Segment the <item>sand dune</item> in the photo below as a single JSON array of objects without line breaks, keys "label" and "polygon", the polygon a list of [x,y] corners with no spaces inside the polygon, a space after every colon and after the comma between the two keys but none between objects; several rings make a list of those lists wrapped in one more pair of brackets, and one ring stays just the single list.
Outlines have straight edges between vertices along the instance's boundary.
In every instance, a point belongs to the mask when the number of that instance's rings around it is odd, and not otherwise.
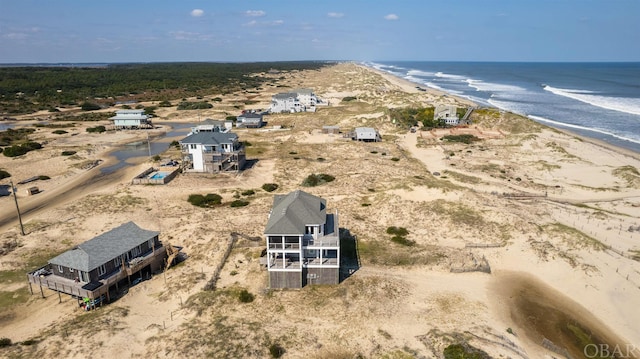
[{"label": "sand dune", "polygon": [[[107,177],[96,177],[100,167],[88,170],[77,167],[86,161],[107,160],[115,145],[137,139],[141,134],[135,131],[89,135],[79,128],[76,136],[59,137],[38,129],[37,138],[49,141],[43,150],[15,159],[0,156],[0,165],[18,179],[42,174],[51,176],[40,195],[18,198],[30,211],[25,217],[27,236],[19,235],[11,197],[0,197],[0,243],[18,242],[19,246],[0,258],[0,269],[6,273],[26,270],[23,263],[34,263],[132,219],[144,228],[162,231],[161,239],[183,247],[189,257],[183,264],[130,289],[121,299],[92,313],[80,312],[72,299],[44,290],[45,298],[28,294],[26,282],[0,281],[0,291],[22,290],[24,301],[0,310],[0,335],[16,342],[34,339],[37,343],[0,349],[0,355],[84,357],[90,352],[97,357],[268,357],[270,344],[281,344],[287,358],[384,357],[438,357],[449,344],[465,343],[497,357],[548,358],[560,356],[541,345],[544,337],[577,358],[581,349],[569,340],[583,332],[610,345],[639,343],[640,264],[636,259],[640,250],[640,184],[637,174],[640,162],[637,155],[539,125],[506,113],[497,118],[472,115],[473,125],[464,130],[484,139],[471,145],[443,142],[443,132],[419,131],[414,134],[389,122],[384,112],[389,107],[430,105],[443,102],[469,106],[468,101],[435,91],[417,91],[412,83],[347,62],[316,71],[289,73],[279,83],[312,88],[320,97],[329,98],[332,105],[312,113],[268,115],[269,126],[282,125],[286,131],[238,130],[241,141],[249,141],[248,156],[256,165],[238,175],[181,175],[165,186],[131,186],[132,175],[153,164],[146,159]],[[276,182],[279,194],[300,188],[301,181],[312,172],[335,175],[336,181],[306,190],[327,199],[330,207],[340,209],[340,225],[357,236],[361,267],[339,285],[287,291],[267,291],[266,272],[258,266],[262,244],[241,240],[225,264],[215,292],[201,291],[220,261],[229,233],[237,232],[250,237],[262,236],[273,195],[259,189],[263,183]],[[200,117],[220,118],[244,93],[224,95],[221,106],[195,115],[169,108],[159,110],[157,121],[197,122]],[[379,143],[359,143],[320,133],[321,126],[337,124],[343,132],[359,126],[376,127],[385,139]],[[204,209],[193,207],[185,200],[190,193],[219,193],[227,203],[239,196],[251,201],[249,207]],[[392,242],[385,231],[388,226],[406,227],[415,246],[407,248]],[[253,303],[240,303],[233,294],[241,287],[256,295]],[[274,87],[254,98],[256,108],[267,108]],[[78,157],[70,159],[59,157],[60,148],[78,149]],[[547,329],[556,321],[567,328],[562,334]],[[553,321],[548,325],[533,325],[530,318]],[[487,262],[491,273],[474,270]],[[358,101],[340,102],[345,96],[358,96]],[[526,132],[510,124],[527,123]],[[246,189],[255,189],[255,195],[241,196]],[[470,272],[453,273],[452,268]]]}]

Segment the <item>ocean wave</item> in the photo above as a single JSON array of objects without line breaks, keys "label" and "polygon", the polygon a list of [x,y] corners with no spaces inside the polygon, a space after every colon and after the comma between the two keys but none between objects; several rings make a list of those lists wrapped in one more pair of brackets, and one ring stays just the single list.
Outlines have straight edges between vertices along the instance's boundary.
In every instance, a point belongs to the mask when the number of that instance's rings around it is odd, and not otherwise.
[{"label": "ocean wave", "polygon": [[410,76],[403,76],[403,78],[416,84],[426,86],[430,88],[448,93],[454,95],[464,95],[464,93],[460,91],[443,88],[431,82],[426,81],[423,79],[418,78],[408,75]]},{"label": "ocean wave", "polygon": [[458,80],[462,81],[466,79],[466,77],[458,75],[444,73],[442,72],[438,72],[434,74],[436,77],[448,79]]},{"label": "ocean wave", "polygon": [[536,121],[549,123],[556,126],[565,127],[586,131],[593,132],[613,137],[618,139],[635,143],[640,145],[640,138],[632,138],[604,130],[596,128],[588,127],[572,124],[565,123],[548,119],[543,117],[532,115],[526,117],[528,117]]},{"label": "ocean wave", "polygon": [[602,108],[636,115],[640,115],[640,98],[611,97],[609,96],[598,95],[594,92],[583,90],[578,90],[557,88],[546,85],[543,89],[554,94],[572,99],[598,107]]},{"label": "ocean wave", "polygon": [[406,75],[413,76],[431,77],[435,76],[435,73],[433,72],[429,72],[418,70],[409,70]]},{"label": "ocean wave", "polygon": [[522,91],[526,91],[525,88],[513,85],[502,84],[482,81],[480,80],[466,79],[468,86],[476,89],[476,91],[493,92],[507,92]]},{"label": "ocean wave", "polygon": [[[511,101],[502,101],[492,96],[492,97],[485,101],[489,104],[489,105],[504,111],[508,111],[525,116],[527,116],[527,114],[521,106],[518,106],[518,103]],[[521,105],[527,103],[520,103]]]}]

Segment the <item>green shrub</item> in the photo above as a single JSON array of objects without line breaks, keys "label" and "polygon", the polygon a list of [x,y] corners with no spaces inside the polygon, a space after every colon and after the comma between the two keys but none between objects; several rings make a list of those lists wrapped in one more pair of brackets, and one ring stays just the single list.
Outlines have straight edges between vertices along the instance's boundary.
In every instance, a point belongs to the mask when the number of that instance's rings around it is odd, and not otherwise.
[{"label": "green shrub", "polygon": [[327,174],[311,174],[304,179],[302,183],[302,186],[308,187],[312,187],[320,185],[324,183],[332,182],[336,178],[332,176]]},{"label": "green shrub", "polygon": [[276,343],[274,343],[269,346],[269,352],[272,358],[280,358],[285,353],[285,349],[283,347]]},{"label": "green shrub", "polygon": [[235,122],[237,121],[237,117],[235,116],[228,116],[225,118],[227,121],[231,121]]},{"label": "green shrub", "polygon": [[106,131],[106,130],[105,126],[100,125],[95,127],[90,127],[85,130],[89,133],[102,133]]},{"label": "green shrub", "polygon": [[352,101],[357,100],[357,97],[351,96],[347,96],[342,99],[342,102],[348,102]]},{"label": "green shrub", "polygon": [[68,132],[64,130],[56,130],[51,133],[56,134],[60,135],[63,134],[67,134]]},{"label": "green shrub", "polygon": [[254,301],[255,297],[252,293],[248,292],[245,288],[238,293],[238,299],[243,303],[249,303]]},{"label": "green shrub", "polygon": [[174,148],[179,150],[180,148],[180,143],[178,141],[174,140],[169,144],[169,148],[174,147]]},{"label": "green shrub", "polygon": [[316,186],[320,184],[320,180],[318,176],[314,174],[311,174],[304,179],[302,183],[302,186],[308,187],[312,187]]},{"label": "green shrub", "polygon": [[407,239],[403,236],[396,235],[391,238],[391,241],[398,244],[406,246],[414,246],[415,244],[415,242]]},{"label": "green shrub", "polygon": [[247,201],[241,200],[237,199],[239,200],[235,200],[230,203],[230,207],[241,207],[246,206],[250,203]]},{"label": "green shrub", "polygon": [[20,145],[15,145],[5,148],[4,149],[3,154],[8,157],[14,157],[23,155],[30,151],[40,149],[43,147],[40,143],[30,141]]},{"label": "green shrub", "polygon": [[160,155],[154,155],[152,159],[153,159],[153,161],[157,162],[161,160],[162,159]]},{"label": "green shrub", "polygon": [[452,344],[445,348],[443,352],[445,359],[491,359],[491,357],[485,352],[479,349],[473,347],[465,343],[466,344]]},{"label": "green shrub", "polygon": [[392,161],[396,162],[400,160],[400,159],[396,157],[392,157],[391,160]]},{"label": "green shrub", "polygon": [[206,208],[210,208],[222,203],[222,197],[217,194],[208,194],[204,195],[198,194],[191,194],[188,198],[188,202],[195,206]]},{"label": "green shrub", "polygon": [[38,178],[40,180],[49,180],[50,178],[49,176],[43,175],[39,175]]},{"label": "green shrub", "polygon": [[30,346],[38,343],[38,340],[34,339],[30,339],[20,342],[21,345],[26,346]]},{"label": "green shrub", "polygon": [[4,150],[1,146],[0,148],[0,152],[1,154]]},{"label": "green shrub", "polygon": [[0,179],[2,179],[7,178],[12,176],[8,173],[8,172],[4,170],[0,170]]},{"label": "green shrub", "polygon": [[2,337],[4,338],[0,338],[0,347],[7,347],[12,345],[12,343],[11,339]]},{"label": "green shrub", "polygon": [[212,99],[212,101],[217,102],[222,102],[222,98],[218,97],[216,97]]},{"label": "green shrub", "polygon": [[471,134],[462,134],[460,135],[447,135],[442,137],[441,140],[447,141],[450,142],[459,142],[467,144],[469,144],[473,142],[480,141],[481,139]]},{"label": "green shrub", "polygon": [[67,150],[68,151],[64,151],[60,154],[63,156],[71,156],[77,153],[77,151]]},{"label": "green shrub", "polygon": [[162,101],[157,105],[160,107],[172,107],[172,106],[171,102],[170,102],[166,100]]},{"label": "green shrub", "polygon": [[261,188],[265,191],[268,192],[272,192],[276,190],[279,187],[278,184],[272,183],[264,183]]},{"label": "green shrub", "polygon": [[214,108],[212,107],[214,106],[209,103],[204,101],[196,102],[183,101],[177,106],[177,110],[190,110],[207,109]]},{"label": "green shrub", "polygon": [[386,229],[386,233],[389,234],[400,236],[405,236],[409,233],[407,229],[403,227],[402,227],[391,226]]},{"label": "green shrub", "polygon": [[255,191],[253,190],[247,190],[241,193],[244,196],[250,196],[255,194]]},{"label": "green shrub", "polygon": [[327,174],[319,174],[318,176],[321,180],[322,181],[327,182],[331,182],[335,180],[335,177]]},{"label": "green shrub", "polygon": [[101,109],[99,108],[101,107],[97,104],[89,102],[85,102],[81,105],[81,109],[84,111],[93,111]]}]

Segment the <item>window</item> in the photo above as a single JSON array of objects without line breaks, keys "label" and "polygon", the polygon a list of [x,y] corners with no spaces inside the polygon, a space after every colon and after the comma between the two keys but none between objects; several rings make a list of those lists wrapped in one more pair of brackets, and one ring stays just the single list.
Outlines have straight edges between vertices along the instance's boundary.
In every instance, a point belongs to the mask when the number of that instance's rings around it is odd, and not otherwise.
[{"label": "window", "polygon": [[69,272],[72,273],[74,272],[74,269],[73,268],[69,268]]},{"label": "window", "polygon": [[116,267],[119,267],[121,263],[121,259],[120,257],[116,257],[114,260],[114,263]]},{"label": "window", "polygon": [[58,265],[58,269],[59,273],[64,273],[64,267],[60,265]]},{"label": "window", "polygon": [[189,147],[190,145],[190,149],[196,149],[196,144],[190,144]]},{"label": "window", "polygon": [[154,247],[154,238],[153,238],[149,240],[148,243],[149,249],[155,248]]},{"label": "window", "polygon": [[103,264],[98,267],[98,272],[99,276],[101,276],[105,274],[106,272],[106,266]]}]

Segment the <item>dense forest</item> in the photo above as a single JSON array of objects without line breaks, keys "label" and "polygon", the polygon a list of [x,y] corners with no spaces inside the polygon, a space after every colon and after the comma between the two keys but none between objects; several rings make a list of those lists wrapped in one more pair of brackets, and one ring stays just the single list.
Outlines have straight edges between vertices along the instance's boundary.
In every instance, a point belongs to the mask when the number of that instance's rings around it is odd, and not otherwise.
[{"label": "dense forest", "polygon": [[[255,63],[186,63],[114,64],[98,67],[66,66],[56,67],[50,66],[0,67],[0,112],[3,116],[30,113],[40,110],[55,111],[56,107],[76,106],[87,100],[98,100],[106,104],[133,100],[140,101],[160,101],[186,97],[206,95],[214,93],[225,93],[243,89],[256,89],[272,79],[274,74],[287,71],[317,69],[327,65],[327,62],[257,62]],[[271,74],[270,78],[263,75],[267,73]]]}]

